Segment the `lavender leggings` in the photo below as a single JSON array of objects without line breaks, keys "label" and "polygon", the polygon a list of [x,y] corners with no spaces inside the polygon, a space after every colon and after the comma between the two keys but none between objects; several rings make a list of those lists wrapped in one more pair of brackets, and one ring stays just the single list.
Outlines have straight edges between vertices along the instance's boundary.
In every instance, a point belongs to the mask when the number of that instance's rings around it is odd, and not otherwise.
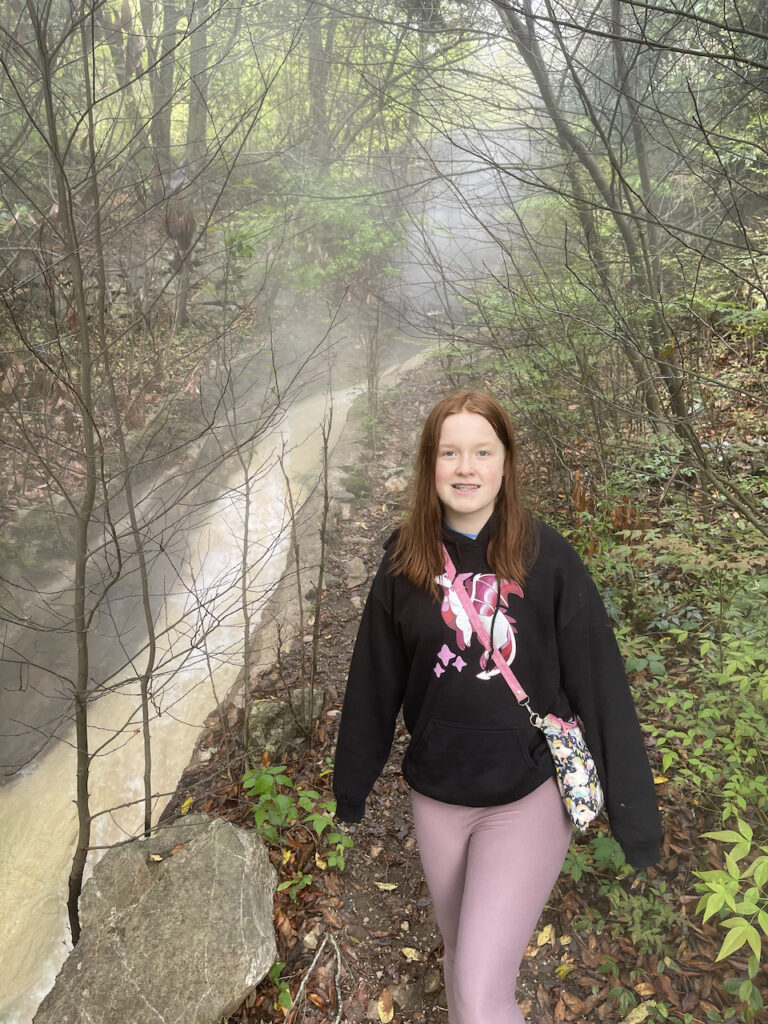
[{"label": "lavender leggings", "polygon": [[445,804],[412,791],[413,810],[419,851],[445,946],[444,969],[450,1024],[525,1024],[515,997],[516,977],[528,942],[559,873],[570,842],[571,828],[555,780],[550,779],[524,798],[506,805],[478,808]]}]

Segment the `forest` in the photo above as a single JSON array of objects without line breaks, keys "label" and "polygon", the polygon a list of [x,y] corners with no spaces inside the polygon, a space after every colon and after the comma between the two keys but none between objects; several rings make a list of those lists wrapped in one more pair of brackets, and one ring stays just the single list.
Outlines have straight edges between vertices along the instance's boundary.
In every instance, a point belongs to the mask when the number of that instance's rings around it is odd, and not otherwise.
[{"label": "forest", "polygon": [[[595,577],[614,623],[648,742],[666,829],[663,866],[639,884],[604,826],[573,847],[564,869],[562,911],[603,983],[588,997],[564,998],[573,960],[554,973],[564,992],[538,1002],[541,1021],[764,1021],[768,986],[768,575],[768,133],[768,14],[754,0],[169,0],[0,0],[0,758],[8,800],[55,750],[66,751],[67,785],[40,810],[23,797],[0,854],[13,864],[34,815],[41,826],[73,809],[59,888],[72,944],[80,935],[79,903],[90,852],[116,841],[107,819],[133,834],[150,833],[192,751],[158,784],[167,720],[185,719],[187,694],[203,695],[196,729],[240,678],[249,703],[254,631],[286,558],[300,564],[296,526],[307,498],[319,501],[318,551],[299,591],[301,655],[281,659],[302,686],[344,671],[323,663],[324,574],[345,544],[331,536],[328,466],[347,403],[367,446],[358,482],[371,533],[395,527],[406,500],[380,489],[380,475],[408,470],[421,395],[412,378],[387,390],[384,371],[420,352],[423,395],[437,397],[456,387],[489,388],[510,409],[521,437],[530,505],[574,542]],[[334,976],[316,996],[291,957],[291,915],[310,912],[314,879],[366,853],[329,825],[328,782],[316,769],[318,750],[332,753],[332,728],[309,696],[306,746],[314,757],[279,766],[234,754],[237,813],[197,791],[194,805],[245,817],[263,832],[279,870],[283,976],[274,969],[238,1021],[356,1019]],[[120,767],[108,802],[94,781],[127,746],[136,756],[128,778]],[[290,831],[307,811],[315,828],[308,868]],[[377,1005],[381,1021],[438,1020],[384,1002]],[[312,465],[299,473],[299,426],[312,436]],[[18,942],[17,920],[7,911],[2,956]],[[318,803],[295,802],[299,780]]]}]

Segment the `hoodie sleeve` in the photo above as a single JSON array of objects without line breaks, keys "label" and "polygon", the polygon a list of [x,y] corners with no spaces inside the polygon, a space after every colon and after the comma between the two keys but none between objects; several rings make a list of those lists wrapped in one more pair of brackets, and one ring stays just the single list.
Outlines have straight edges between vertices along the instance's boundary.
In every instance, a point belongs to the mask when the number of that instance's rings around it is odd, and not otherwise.
[{"label": "hoodie sleeve", "polygon": [[334,770],[334,792],[337,803],[337,817],[348,822],[361,821],[365,811],[365,801],[387,760],[392,743],[397,716],[402,704],[408,672],[408,663],[393,615],[393,582],[382,567],[374,583],[364,609],[352,658],[340,723]]},{"label": "hoodie sleeve", "polygon": [[574,588],[567,603],[569,615],[558,631],[558,647],[561,670],[561,683],[573,710],[584,722],[587,744],[595,760],[604,790],[606,807],[612,831],[629,862],[636,868],[648,867],[659,859],[662,831],[654,785],[641,731],[617,642],[602,600],[579,557]]}]

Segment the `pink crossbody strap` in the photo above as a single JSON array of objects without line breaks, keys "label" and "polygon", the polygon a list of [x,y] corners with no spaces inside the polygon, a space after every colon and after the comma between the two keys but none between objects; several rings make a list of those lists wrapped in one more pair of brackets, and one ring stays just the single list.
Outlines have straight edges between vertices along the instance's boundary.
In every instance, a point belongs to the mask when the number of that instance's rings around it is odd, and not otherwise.
[{"label": "pink crossbody strap", "polygon": [[486,629],[460,578],[447,550],[443,544],[444,564],[446,573],[456,594],[465,611],[476,634],[485,648],[491,655],[494,662],[510,687],[519,703],[527,704],[530,699],[512,671],[509,665],[498,650],[493,645]]}]

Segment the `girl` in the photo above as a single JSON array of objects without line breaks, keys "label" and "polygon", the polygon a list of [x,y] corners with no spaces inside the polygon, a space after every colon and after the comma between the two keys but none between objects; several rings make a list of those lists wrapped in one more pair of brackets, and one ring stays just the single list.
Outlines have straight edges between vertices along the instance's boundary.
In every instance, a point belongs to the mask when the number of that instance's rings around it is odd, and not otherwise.
[{"label": "girl", "polygon": [[569,846],[571,825],[558,790],[550,750],[478,638],[454,592],[443,544],[491,640],[518,678],[538,715],[578,716],[584,721],[586,741],[598,768],[612,830],[630,863],[639,869],[657,861],[661,829],[650,770],[618,648],[601,599],[576,551],[555,530],[533,519],[521,504],[513,429],[506,411],[489,395],[464,391],[441,400],[428,415],[420,438],[410,515],[387,545],[360,623],[341,719],[334,778],[338,818],[353,823],[364,817],[365,801],[388,756],[400,707],[411,736],[402,771],[411,791],[419,851],[445,945],[444,969],[450,1024],[524,1024],[515,995],[516,972]]}]

